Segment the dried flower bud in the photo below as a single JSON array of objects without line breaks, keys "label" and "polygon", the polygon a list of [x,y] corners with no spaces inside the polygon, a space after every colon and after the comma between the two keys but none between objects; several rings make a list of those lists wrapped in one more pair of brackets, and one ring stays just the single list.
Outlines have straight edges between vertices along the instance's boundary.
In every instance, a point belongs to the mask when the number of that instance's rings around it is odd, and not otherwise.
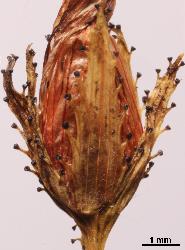
[{"label": "dried flower bud", "polygon": [[[129,50],[123,36],[120,25],[115,26],[109,22],[115,6],[115,0],[99,1],[93,4],[91,0],[64,0],[54,24],[51,36],[47,37],[48,42],[43,65],[43,70],[38,107],[32,102],[35,97],[37,76],[35,69],[36,65],[33,61],[35,54],[30,44],[26,51],[26,65],[28,93],[26,98],[24,94],[16,92],[13,86],[11,73],[16,61],[15,55],[11,55],[8,59],[7,71],[3,71],[4,86],[7,96],[5,100],[22,125],[24,136],[27,140],[28,151],[20,150],[34,160],[30,161],[34,170],[44,188],[37,188],[39,192],[45,190],[59,207],[67,213],[74,219],[82,233],[81,243],[83,249],[103,250],[108,235],[118,216],[132,198],[143,178],[148,176],[147,164],[151,168],[154,163],[150,161],[152,148],[161,132],[161,125],[169,108],[168,102],[179,81],[176,77],[177,70],[184,65],[181,54],[172,64],[172,58],[168,58],[169,63],[167,72],[163,77],[158,77],[154,91],[144,90],[146,95],[143,99],[145,106],[145,124],[142,123],[136,83],[133,79],[130,63],[131,52],[135,50],[134,46]],[[141,77],[141,73],[137,72],[137,79]],[[157,155],[163,155],[163,151],[159,151]],[[13,147],[19,149],[18,143]],[[115,34],[110,34],[112,28]],[[161,73],[157,68],[156,73]],[[29,171],[28,166],[24,170]],[[76,242],[73,238],[72,243]]]}]

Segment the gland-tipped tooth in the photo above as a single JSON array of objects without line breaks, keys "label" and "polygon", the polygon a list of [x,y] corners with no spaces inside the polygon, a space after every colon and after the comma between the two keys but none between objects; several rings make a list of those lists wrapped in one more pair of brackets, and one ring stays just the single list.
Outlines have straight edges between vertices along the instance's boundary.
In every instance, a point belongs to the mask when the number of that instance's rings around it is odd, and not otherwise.
[{"label": "gland-tipped tooth", "polygon": [[22,90],[23,88],[22,95],[26,96],[25,95],[27,87],[28,89],[28,84],[26,83],[22,85]]},{"label": "gland-tipped tooth", "polygon": [[143,75],[139,72],[138,71],[136,75],[135,86],[137,86],[138,79],[139,80],[142,76]]},{"label": "gland-tipped tooth", "polygon": [[36,81],[38,74],[36,72],[36,67],[34,66],[33,59],[35,55],[35,52],[31,48],[32,44],[28,45],[28,46],[26,50],[26,68],[27,78],[27,82],[31,83],[28,86],[28,95],[31,96],[35,96],[36,85]]},{"label": "gland-tipped tooth", "polygon": [[71,243],[73,244],[77,241],[80,241],[81,243],[81,238],[77,238],[75,239],[71,239]]},{"label": "gland-tipped tooth", "polygon": [[151,156],[150,155],[149,161],[159,156],[162,156],[163,155],[163,151],[161,150],[160,149],[157,153]]},{"label": "gland-tipped tooth", "polygon": [[33,170],[28,166],[25,166],[24,171],[33,173],[35,175],[38,177],[39,177],[39,175],[37,171]]},{"label": "gland-tipped tooth", "polygon": [[131,46],[130,50],[130,54],[131,54],[137,49],[133,46]]},{"label": "gland-tipped tooth", "polygon": [[7,59],[8,59],[8,63],[6,69],[7,70],[1,70],[1,71],[3,75],[3,83],[5,91],[7,95],[7,99],[8,97],[11,102],[13,97],[14,98],[17,100],[13,100],[14,104],[15,102],[16,104],[18,99],[19,102],[22,95],[15,91],[13,84],[12,77],[13,69],[15,65],[16,61],[14,57],[10,56],[8,56]]},{"label": "gland-tipped tooth", "polygon": [[18,144],[14,144],[13,148],[16,150],[17,150],[23,153],[29,157],[31,158],[31,155],[29,150],[25,150],[21,148]]},{"label": "gland-tipped tooth", "polygon": [[173,65],[172,64],[173,57],[168,57],[167,59],[169,63],[169,65]]},{"label": "gland-tipped tooth", "polygon": [[157,77],[158,80],[160,77],[160,75],[161,69],[156,69]]},{"label": "gland-tipped tooth", "polygon": [[21,135],[23,138],[24,139],[25,139],[25,135],[24,131],[19,128],[17,124],[13,123],[11,126],[12,128],[17,130]]},{"label": "gland-tipped tooth", "polygon": [[161,129],[159,134],[161,135],[163,133],[172,129],[171,128],[168,124],[165,128]]},{"label": "gland-tipped tooth", "polygon": [[143,178],[148,178],[149,177],[149,173],[152,168],[153,168],[154,164],[155,163],[150,161],[149,164],[148,168],[146,169],[143,175]]},{"label": "gland-tipped tooth", "polygon": [[37,193],[38,192],[46,191],[46,189],[41,187],[38,187],[37,189]]},{"label": "gland-tipped tooth", "polygon": [[176,103],[172,102],[170,108],[169,106],[166,110],[166,114],[176,107],[177,106]]},{"label": "gland-tipped tooth", "polygon": [[5,71],[10,70],[8,71],[13,70],[14,67],[17,59],[16,60],[17,57],[12,54],[13,55],[7,56],[8,64],[6,69],[7,70]]},{"label": "gland-tipped tooth", "polygon": [[126,42],[124,38],[123,33],[121,30],[122,29],[118,29],[114,28],[113,30],[117,35],[117,44],[121,44],[124,48],[124,51],[125,49],[128,55],[128,60],[130,61],[131,56],[131,52],[129,50]]},{"label": "gland-tipped tooth", "polygon": [[72,228],[74,232],[76,230],[77,226],[77,224],[75,224]]},{"label": "gland-tipped tooth", "polygon": [[183,53],[179,55],[175,61],[175,62],[170,64],[167,70],[167,74],[171,79],[175,79],[177,71],[178,71],[180,67],[185,65],[183,61],[182,60],[184,56],[184,53]]}]

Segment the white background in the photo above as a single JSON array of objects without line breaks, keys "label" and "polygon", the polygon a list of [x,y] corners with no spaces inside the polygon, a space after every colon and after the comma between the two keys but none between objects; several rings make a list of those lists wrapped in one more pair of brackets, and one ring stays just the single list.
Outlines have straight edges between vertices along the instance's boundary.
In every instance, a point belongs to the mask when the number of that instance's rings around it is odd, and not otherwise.
[{"label": "white background", "polygon": [[[149,179],[143,181],[133,199],[118,220],[111,233],[105,250],[127,250],[144,249],[141,244],[149,241],[149,237],[170,237],[174,243],[181,243],[184,250],[185,242],[185,162],[185,82],[184,78],[185,69],[181,68],[178,77],[183,80],[171,100],[177,102],[177,108],[168,115],[164,125],[170,124],[173,130],[162,135],[155,148],[157,150],[161,147],[164,151],[164,156],[157,159]],[[79,243],[72,245],[69,240],[80,236],[79,230],[72,232],[73,221],[69,217],[59,210],[45,193],[37,193],[36,189],[39,184],[35,177],[23,171],[24,166],[30,164],[30,160],[11,148],[14,143],[24,144],[17,132],[10,127],[16,120],[2,100],[5,95],[1,85],[0,90],[0,195],[0,250],[60,250],[81,249]],[[156,78],[155,68],[161,68],[164,72],[168,64],[166,58],[170,56],[176,56],[180,53],[185,51],[185,0],[176,1],[170,0],[142,0],[138,1],[132,0],[117,0],[117,7],[112,21],[121,24],[129,46],[133,45],[138,49],[134,54],[132,62],[134,76],[137,71],[142,72],[143,76],[139,82],[140,98],[144,89],[151,89],[154,85]],[[5,67],[7,54],[14,53],[20,57],[14,71],[14,82],[19,90],[25,82],[25,50],[27,45],[33,42],[33,47],[37,53],[36,59],[38,63],[39,82],[41,74],[44,51],[46,46],[45,35],[51,32],[52,25],[62,1],[52,0],[0,0],[0,30],[1,34],[0,45],[0,62],[1,68]],[[171,247],[172,250],[179,248]]]}]

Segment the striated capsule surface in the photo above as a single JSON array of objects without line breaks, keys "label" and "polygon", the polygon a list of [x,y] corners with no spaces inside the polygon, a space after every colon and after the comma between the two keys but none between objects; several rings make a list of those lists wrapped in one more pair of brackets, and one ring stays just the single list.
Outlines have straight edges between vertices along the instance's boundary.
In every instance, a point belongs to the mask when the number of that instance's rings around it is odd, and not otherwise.
[{"label": "striated capsule surface", "polygon": [[[129,167],[129,161],[132,157],[134,149],[142,135],[142,128],[137,100],[136,86],[133,80],[130,68],[130,53],[124,41],[119,25],[112,27],[108,23],[115,5],[115,1],[108,1],[104,5],[102,0],[99,6],[95,5],[95,1],[68,1],[64,2],[55,22],[45,55],[43,74],[40,92],[40,126],[45,146],[52,161],[54,169],[62,169],[65,173],[61,185],[67,186],[67,199],[65,203],[73,209],[82,213],[91,213],[103,205],[113,201],[121,180]],[[58,154],[63,161],[57,160]],[[116,33],[116,39],[111,36]]]}]

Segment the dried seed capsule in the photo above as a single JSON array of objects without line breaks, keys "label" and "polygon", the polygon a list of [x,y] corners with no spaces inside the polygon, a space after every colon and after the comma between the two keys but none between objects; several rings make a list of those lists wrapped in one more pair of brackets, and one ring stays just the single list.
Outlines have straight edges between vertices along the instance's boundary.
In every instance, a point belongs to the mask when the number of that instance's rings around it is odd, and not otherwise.
[{"label": "dried seed capsule", "polygon": [[[107,209],[105,204],[110,203],[120,192],[119,181],[123,183],[124,179],[124,170],[129,171],[132,157],[143,158],[144,147],[135,152],[133,148],[139,145],[142,135],[152,140],[152,136],[146,134],[142,126],[136,91],[130,68],[130,54],[122,37],[120,25],[115,26],[108,21],[111,14],[104,17],[103,12],[109,8],[113,9],[115,2],[111,0],[106,1],[101,7],[101,11],[97,11],[93,1],[78,1],[68,0],[70,8],[64,6],[54,25],[52,44],[47,50],[45,60],[39,100],[40,113],[40,128],[43,139],[43,143],[51,160],[51,171],[57,173],[55,182],[53,174],[50,181],[55,198],[61,202],[68,209],[85,221],[84,217],[91,214],[95,211],[99,212]],[[55,31],[57,26],[61,26],[61,33],[57,35]],[[117,33],[114,37],[118,42],[112,39],[111,28]],[[59,176],[59,172],[63,167],[62,174],[66,173],[66,177]],[[88,49],[88,53],[83,53],[84,47],[79,47],[85,45]],[[67,93],[72,93],[72,102],[65,101],[71,98]],[[62,28],[64,24],[61,20],[62,15],[65,20],[65,29]],[[63,30],[67,36],[67,43],[62,34]],[[70,18],[69,22],[64,13],[67,13]],[[132,139],[129,143],[126,137]],[[60,63],[64,61],[62,69]],[[47,88],[47,81],[49,81],[49,88]],[[60,153],[60,158],[55,154]],[[114,54],[114,50],[119,53]],[[69,128],[69,132],[64,130]],[[134,46],[131,50],[135,50]],[[56,186],[60,183],[60,187]]]}]

